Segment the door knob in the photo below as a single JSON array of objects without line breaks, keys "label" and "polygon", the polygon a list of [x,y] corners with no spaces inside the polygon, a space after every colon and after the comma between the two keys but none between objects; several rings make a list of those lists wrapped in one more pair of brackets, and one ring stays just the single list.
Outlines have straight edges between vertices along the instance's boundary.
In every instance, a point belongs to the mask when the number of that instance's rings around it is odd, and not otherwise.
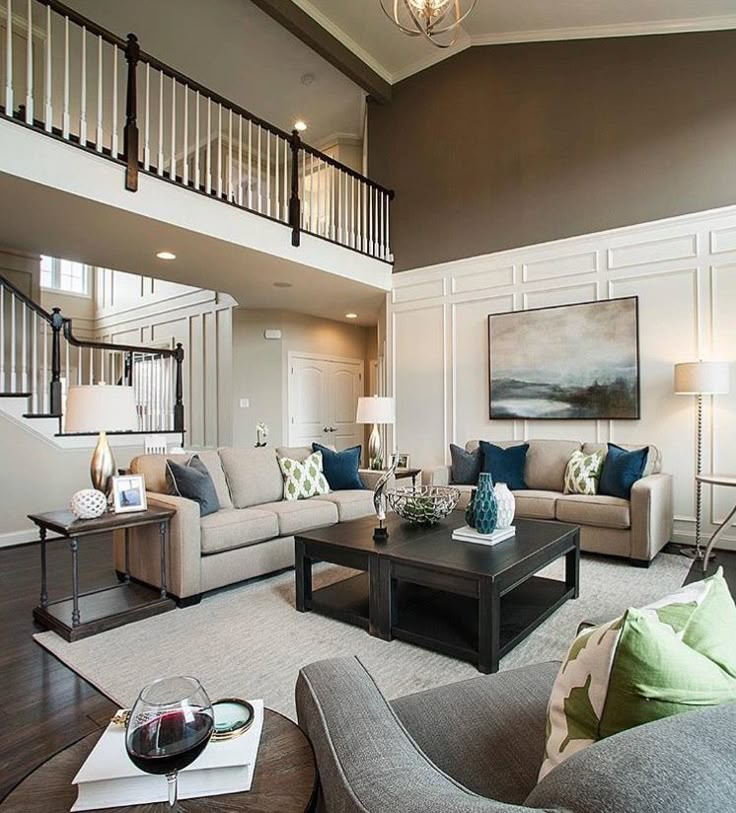
[{"label": "door knob", "polygon": [[329,428],[325,426],[323,429],[323,432],[327,433],[328,432],[331,430]]},{"label": "door knob", "polygon": [[335,432],[338,430],[334,427],[332,427],[328,430],[331,432]]}]

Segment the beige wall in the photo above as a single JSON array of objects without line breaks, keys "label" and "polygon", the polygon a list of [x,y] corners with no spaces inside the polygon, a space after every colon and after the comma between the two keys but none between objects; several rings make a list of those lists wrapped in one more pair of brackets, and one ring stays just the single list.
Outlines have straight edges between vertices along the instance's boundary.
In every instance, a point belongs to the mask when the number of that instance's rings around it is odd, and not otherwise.
[{"label": "beige wall", "polygon": [[[288,354],[293,351],[335,357],[367,360],[375,356],[374,331],[368,328],[283,311],[265,310],[251,310],[239,308],[233,311],[233,443],[237,446],[254,445],[256,436],[255,427],[259,421],[265,421],[270,427],[269,445],[277,446],[287,441]],[[283,331],[281,340],[266,340],[264,334],[265,329],[277,329]],[[240,408],[239,403],[244,397],[250,401],[249,408]]]},{"label": "beige wall", "polygon": [[38,302],[40,275],[40,257],[0,249],[0,274],[21,290],[25,294]]},{"label": "beige wall", "polygon": [[473,47],[395,85],[391,105],[369,105],[369,175],[397,191],[392,210],[392,239],[397,271],[736,203],[736,162],[733,157],[736,129],[736,31]]}]

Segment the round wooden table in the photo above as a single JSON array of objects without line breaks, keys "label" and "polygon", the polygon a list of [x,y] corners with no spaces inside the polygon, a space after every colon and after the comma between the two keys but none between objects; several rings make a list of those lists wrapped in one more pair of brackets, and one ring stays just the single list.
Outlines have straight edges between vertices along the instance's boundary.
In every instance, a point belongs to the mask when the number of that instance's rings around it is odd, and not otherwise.
[{"label": "round wooden table", "polygon": [[[316,797],[317,773],[313,750],[305,735],[295,723],[276,712],[266,708],[263,729],[252,787],[250,792],[179,801],[179,810],[185,813],[303,813],[312,810]],[[41,765],[16,786],[0,806],[1,813],[67,813],[76,800],[77,791],[71,782],[102,733],[100,729],[63,750]],[[103,813],[126,811],[130,813],[167,813],[170,809],[166,802],[122,808],[106,809]]]},{"label": "round wooden table", "polygon": [[[703,560],[703,574],[707,572],[710,556],[713,549],[716,543],[719,539],[730,527],[736,516],[736,504],[734,507],[711,537],[706,548]],[[696,480],[704,484],[731,487],[736,489],[736,476],[732,475],[723,475],[712,473],[696,475]]]}]

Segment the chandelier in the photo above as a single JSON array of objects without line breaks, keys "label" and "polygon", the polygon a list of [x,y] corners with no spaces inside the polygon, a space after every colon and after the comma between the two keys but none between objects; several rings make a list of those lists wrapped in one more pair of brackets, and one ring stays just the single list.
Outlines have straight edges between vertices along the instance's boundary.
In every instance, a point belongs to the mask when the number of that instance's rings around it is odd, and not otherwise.
[{"label": "chandelier", "polygon": [[423,36],[438,48],[450,48],[456,41],[461,23],[470,14],[478,0],[380,0],[382,9],[402,32],[410,36]]}]

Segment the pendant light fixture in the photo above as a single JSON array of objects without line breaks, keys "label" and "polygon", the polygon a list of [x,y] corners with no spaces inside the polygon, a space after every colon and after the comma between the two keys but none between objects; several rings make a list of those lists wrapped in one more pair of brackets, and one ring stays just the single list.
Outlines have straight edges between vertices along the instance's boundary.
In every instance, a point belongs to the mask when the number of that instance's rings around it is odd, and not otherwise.
[{"label": "pendant light fixture", "polygon": [[402,32],[410,36],[422,36],[439,48],[449,48],[456,42],[462,21],[467,17],[476,5],[477,0],[379,0],[384,12]]}]

